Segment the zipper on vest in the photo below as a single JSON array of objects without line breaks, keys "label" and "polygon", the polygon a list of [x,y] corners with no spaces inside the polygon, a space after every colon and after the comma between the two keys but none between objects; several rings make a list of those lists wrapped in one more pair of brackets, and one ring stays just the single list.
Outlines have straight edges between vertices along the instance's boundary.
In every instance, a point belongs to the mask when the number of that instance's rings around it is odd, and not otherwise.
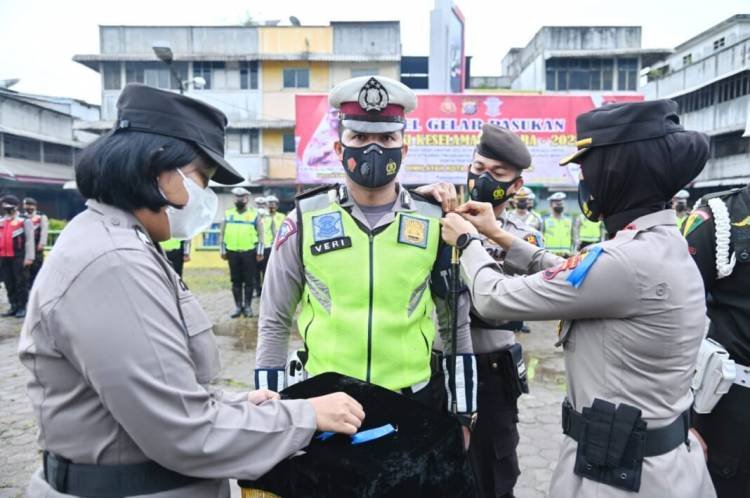
[{"label": "zipper on vest", "polygon": [[374,249],[374,235],[369,233],[369,300],[368,327],[367,352],[367,363],[366,380],[369,384],[371,377],[372,345],[372,332],[373,310],[374,264],[373,257]]}]

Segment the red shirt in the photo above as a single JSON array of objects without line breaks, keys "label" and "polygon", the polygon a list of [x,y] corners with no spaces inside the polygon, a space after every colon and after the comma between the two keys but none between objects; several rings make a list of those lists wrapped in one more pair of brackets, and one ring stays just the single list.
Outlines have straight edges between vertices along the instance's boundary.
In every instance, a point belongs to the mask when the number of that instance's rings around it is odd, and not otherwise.
[{"label": "red shirt", "polygon": [[24,220],[17,217],[13,219],[4,219],[0,220],[0,257],[11,258],[16,256],[16,251],[23,255],[25,245],[24,234]]}]

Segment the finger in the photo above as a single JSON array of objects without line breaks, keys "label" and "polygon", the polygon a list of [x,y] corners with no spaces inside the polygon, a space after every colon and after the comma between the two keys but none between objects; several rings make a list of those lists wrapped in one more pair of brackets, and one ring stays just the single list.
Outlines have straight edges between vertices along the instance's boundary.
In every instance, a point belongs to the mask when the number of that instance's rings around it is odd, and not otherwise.
[{"label": "finger", "polygon": [[365,416],[365,413],[362,406],[357,403],[356,405],[349,406],[351,414],[357,418],[359,421],[364,420]]},{"label": "finger", "polygon": [[335,431],[337,432],[348,435],[353,435],[357,433],[358,429],[356,426],[349,424],[346,423],[342,423],[338,425],[338,430]]},{"label": "finger", "polygon": [[345,417],[344,422],[350,425],[354,426],[358,429],[362,426],[362,421],[351,413],[345,415]]},{"label": "finger", "polygon": [[435,201],[440,202],[442,203],[443,197],[441,193],[438,189],[433,190],[433,194]]}]

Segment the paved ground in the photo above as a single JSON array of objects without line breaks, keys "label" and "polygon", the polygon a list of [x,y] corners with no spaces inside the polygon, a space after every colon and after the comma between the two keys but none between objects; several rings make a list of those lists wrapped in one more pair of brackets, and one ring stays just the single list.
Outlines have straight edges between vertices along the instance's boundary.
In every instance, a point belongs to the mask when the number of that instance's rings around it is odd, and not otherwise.
[{"label": "paved ground", "polygon": [[[554,348],[554,324],[550,322],[531,323],[532,334],[519,336],[525,347],[531,383],[531,394],[521,397],[520,424],[521,440],[519,450],[522,473],[516,491],[517,498],[534,498],[546,496],[549,481],[557,459],[558,446],[561,439],[559,406],[563,396],[564,375],[560,351]],[[39,464],[39,452],[36,442],[36,426],[25,392],[27,373],[18,360],[16,353],[17,341],[21,320],[0,318],[0,498],[20,498],[31,474]],[[227,276],[221,271],[191,271],[188,267],[186,279],[214,321],[221,350],[224,368],[217,382],[229,388],[240,390],[248,388],[251,382],[256,340],[256,323],[254,319],[229,320],[227,314],[232,307],[230,292],[223,290]],[[0,293],[0,312],[7,307],[4,289]]]}]

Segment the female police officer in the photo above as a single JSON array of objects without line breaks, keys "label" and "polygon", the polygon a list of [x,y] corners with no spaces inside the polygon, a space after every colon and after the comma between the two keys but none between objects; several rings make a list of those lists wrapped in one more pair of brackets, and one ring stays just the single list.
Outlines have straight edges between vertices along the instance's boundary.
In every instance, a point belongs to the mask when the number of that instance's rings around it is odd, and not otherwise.
[{"label": "female police officer", "polygon": [[[563,405],[563,431],[566,435],[549,493],[554,497],[621,497],[630,496],[703,498],[715,496],[699,444],[688,430],[688,415],[692,400],[689,382],[703,332],[705,309],[701,278],[675,225],[673,210],[665,209],[668,199],[702,170],[709,150],[705,135],[683,130],[676,115],[677,105],[670,100],[605,106],[577,117],[578,151],[566,161],[580,162],[583,174],[578,193],[582,211],[592,220],[602,219],[614,237],[566,261],[499,230],[488,204],[470,203],[444,220],[444,239],[464,250],[461,258],[462,276],[469,286],[474,308],[489,319],[524,320],[562,319],[558,335],[565,354],[569,397]],[[472,241],[477,230],[507,249],[505,268],[532,275],[512,278],[502,273],[480,245]]]},{"label": "female police officer", "polygon": [[118,497],[122,496],[195,497],[229,496],[227,477],[255,478],[307,444],[316,429],[354,433],[364,415],[356,401],[341,393],[306,401],[281,401],[268,390],[230,396],[206,386],[219,370],[217,348],[209,320],[194,297],[170,267],[157,243],[171,237],[190,239],[214,221],[216,196],[207,186],[209,178],[222,183],[237,183],[243,179],[223,158],[225,117],[220,111],[190,98],[140,85],[128,85],[118,101],[118,120],[115,129],[85,150],[76,168],[77,187],[88,200],[88,209],[67,225],[40,274],[30,300],[19,348],[21,360],[33,375],[28,390],[37,418],[44,455],[43,469],[33,477],[29,487],[30,496]]}]

